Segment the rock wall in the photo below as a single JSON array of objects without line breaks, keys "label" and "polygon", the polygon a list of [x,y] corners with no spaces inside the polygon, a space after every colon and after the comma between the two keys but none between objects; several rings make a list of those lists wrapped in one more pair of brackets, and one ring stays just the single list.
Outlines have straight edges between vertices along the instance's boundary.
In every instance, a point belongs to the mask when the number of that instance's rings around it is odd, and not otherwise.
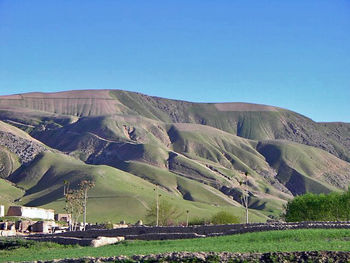
[{"label": "rock wall", "polygon": [[94,230],[58,233],[53,236],[60,236],[80,238],[96,238],[99,236],[112,237],[123,236],[128,240],[155,240],[178,239],[215,236],[238,234],[242,233],[263,231],[296,229],[315,228],[325,229],[334,228],[346,228],[350,229],[350,222],[300,222],[296,223],[267,223],[245,224],[217,225],[196,226],[182,227],[177,226],[175,227],[154,227],[140,226],[125,228],[105,230],[96,229]]},{"label": "rock wall", "polygon": [[308,252],[284,252],[262,253],[232,253],[224,252],[220,253],[208,252],[181,252],[167,253],[152,255],[137,255],[130,257],[123,256],[107,257],[102,257],[98,258],[88,257],[77,259],[67,259],[47,261],[39,261],[42,263],[76,263],[87,262],[85,263],[100,262],[133,263],[140,262],[146,263],[147,262],[216,262],[234,262],[238,263],[245,262],[260,262],[264,263],[283,262],[310,262],[327,263],[325,262],[341,263],[350,261],[350,252],[332,251],[310,251]]}]

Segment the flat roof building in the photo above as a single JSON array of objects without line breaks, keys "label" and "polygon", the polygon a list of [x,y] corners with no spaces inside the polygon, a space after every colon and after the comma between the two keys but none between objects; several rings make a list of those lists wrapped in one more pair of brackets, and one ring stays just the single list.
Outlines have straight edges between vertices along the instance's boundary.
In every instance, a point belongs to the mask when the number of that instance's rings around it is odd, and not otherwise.
[{"label": "flat roof building", "polygon": [[17,216],[22,217],[35,219],[54,220],[54,210],[34,207],[16,206],[10,206],[7,213],[7,216]]}]

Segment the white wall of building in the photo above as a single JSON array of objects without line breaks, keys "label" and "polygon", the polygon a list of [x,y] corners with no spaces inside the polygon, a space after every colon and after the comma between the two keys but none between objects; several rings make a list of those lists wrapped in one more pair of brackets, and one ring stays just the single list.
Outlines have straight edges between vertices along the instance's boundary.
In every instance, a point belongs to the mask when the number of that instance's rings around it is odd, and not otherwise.
[{"label": "white wall of building", "polygon": [[23,217],[32,218],[38,218],[48,220],[54,220],[54,211],[40,208],[28,207],[22,207],[22,215]]},{"label": "white wall of building", "polygon": [[5,209],[4,205],[0,205],[0,217],[4,217],[5,215]]}]

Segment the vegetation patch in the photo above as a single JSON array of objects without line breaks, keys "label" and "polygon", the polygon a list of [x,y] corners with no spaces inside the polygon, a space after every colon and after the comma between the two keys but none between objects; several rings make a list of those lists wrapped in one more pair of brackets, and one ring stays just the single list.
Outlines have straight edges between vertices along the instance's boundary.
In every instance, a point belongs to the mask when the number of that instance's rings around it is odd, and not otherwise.
[{"label": "vegetation patch", "polygon": [[338,193],[334,192],[329,194],[319,194],[319,195],[310,193],[296,197],[287,204],[285,219],[289,222],[312,221],[348,221],[350,218],[350,188],[347,192],[343,193]]},{"label": "vegetation patch", "polygon": [[251,252],[256,253],[279,252],[304,251],[350,251],[350,244],[348,241],[350,237],[350,229],[303,229],[301,230],[296,230],[274,231],[249,233],[238,235],[193,239],[172,240],[160,241],[125,241],[118,244],[97,248],[88,247],[68,246],[46,243],[32,243],[10,250],[0,250],[0,262],[13,261],[23,261],[46,260],[69,258],[98,257],[111,257],[123,255],[127,256],[157,254],[171,252],[233,252],[246,253]]}]

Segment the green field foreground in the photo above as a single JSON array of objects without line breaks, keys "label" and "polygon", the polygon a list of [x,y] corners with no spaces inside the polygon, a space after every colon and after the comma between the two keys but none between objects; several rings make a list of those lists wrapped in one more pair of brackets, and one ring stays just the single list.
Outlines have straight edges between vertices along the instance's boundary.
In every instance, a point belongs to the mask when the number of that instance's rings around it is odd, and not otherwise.
[{"label": "green field foreground", "polygon": [[143,255],[177,251],[200,252],[198,251],[206,252],[210,251],[219,252],[280,252],[303,251],[318,251],[322,250],[337,251],[350,251],[350,229],[303,229],[301,230],[269,231],[227,236],[193,239],[157,241],[127,241],[114,245],[97,248],[73,246],[66,246],[48,243],[30,243],[28,247],[23,247],[5,250],[0,250],[0,262],[17,261],[50,260],[54,259],[92,257],[105,257],[123,255]]}]

